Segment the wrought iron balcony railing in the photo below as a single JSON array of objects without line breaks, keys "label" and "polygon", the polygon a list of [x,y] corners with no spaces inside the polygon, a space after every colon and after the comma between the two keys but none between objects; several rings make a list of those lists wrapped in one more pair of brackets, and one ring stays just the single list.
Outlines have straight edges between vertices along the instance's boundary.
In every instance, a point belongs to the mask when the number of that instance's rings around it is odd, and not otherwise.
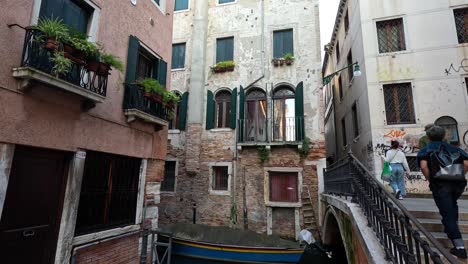
[{"label": "wrought iron balcony railing", "polygon": [[[65,81],[79,88],[89,91],[102,97],[106,97],[107,83],[108,75],[100,75],[95,72],[86,69],[86,62],[78,63],[72,61],[71,70],[64,74],[60,74],[57,76],[53,74],[54,63],[51,59],[56,51],[47,49],[45,48],[47,40],[46,36],[41,31],[29,28],[26,31],[26,32],[23,50],[21,66],[31,68]],[[43,78],[38,81],[46,82],[47,78]],[[25,78],[25,76],[20,76],[18,75],[14,77]],[[52,80],[55,78],[49,78]]]},{"label": "wrought iron balcony railing", "polygon": [[[126,83],[125,86],[125,91],[124,95],[123,108],[127,116],[133,116],[128,120],[131,121],[135,118],[133,117],[138,117],[152,123],[157,123],[161,125],[168,125],[168,123],[171,119],[171,115],[172,109],[146,96],[144,91],[141,86],[135,83],[130,84]],[[164,122],[159,122],[162,120]]]},{"label": "wrought iron balcony railing", "polygon": [[278,118],[250,119],[238,119],[238,126],[239,130],[238,141],[240,143],[270,143],[274,142],[281,143],[291,143],[298,142],[303,140],[302,132],[304,128],[304,117],[289,117],[287,118]]}]

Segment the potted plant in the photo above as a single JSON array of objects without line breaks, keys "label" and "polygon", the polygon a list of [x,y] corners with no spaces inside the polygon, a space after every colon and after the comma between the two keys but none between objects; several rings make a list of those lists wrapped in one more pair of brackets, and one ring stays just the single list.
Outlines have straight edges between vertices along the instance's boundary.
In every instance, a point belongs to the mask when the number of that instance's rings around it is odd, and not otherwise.
[{"label": "potted plant", "polygon": [[53,73],[56,77],[63,76],[69,72],[70,72],[72,65],[72,61],[64,56],[64,52],[63,51],[59,52],[55,52],[53,56],[49,59],[54,65],[52,69],[52,75]]},{"label": "potted plant", "polygon": [[279,59],[275,58],[273,60],[272,58],[272,63],[273,63],[275,67],[279,66]]},{"label": "potted plant", "polygon": [[151,78],[147,78],[138,82],[139,85],[142,86],[145,92],[144,96],[153,100],[154,101],[161,103],[163,100],[163,95],[165,92],[165,88],[158,82],[160,81]]},{"label": "potted plant", "polygon": [[163,104],[164,104],[170,108],[173,108],[174,104],[177,104],[180,100],[180,98],[177,94],[172,91],[165,91],[163,95]]},{"label": "potted plant", "polygon": [[295,59],[293,54],[292,53],[288,53],[286,54],[285,54],[283,58],[284,58],[285,63],[288,65],[292,65],[292,64]]},{"label": "potted plant", "polygon": [[224,61],[216,63],[212,68],[211,66],[212,71],[216,73],[229,71],[233,71],[235,67],[235,62],[233,61]]},{"label": "potted plant", "polygon": [[64,24],[62,20],[58,18],[52,19],[54,18],[41,18],[39,21],[37,26],[33,27],[33,29],[36,29],[44,33],[47,39],[44,47],[49,50],[57,50],[60,42],[67,38],[68,34],[68,27]]},{"label": "potted plant", "polygon": [[100,58],[101,58],[101,63],[99,67],[98,74],[103,75],[108,75],[111,67],[121,72],[123,71],[123,64],[122,60],[118,57],[110,53],[103,53]]},{"label": "potted plant", "polygon": [[75,29],[70,27],[69,29],[70,35],[69,33],[69,38],[65,41],[64,45],[64,49],[65,55],[70,57],[70,59],[76,58],[79,63],[77,64],[83,64],[87,57],[98,52],[99,50],[98,46],[92,42],[87,40],[87,35],[78,31]]}]

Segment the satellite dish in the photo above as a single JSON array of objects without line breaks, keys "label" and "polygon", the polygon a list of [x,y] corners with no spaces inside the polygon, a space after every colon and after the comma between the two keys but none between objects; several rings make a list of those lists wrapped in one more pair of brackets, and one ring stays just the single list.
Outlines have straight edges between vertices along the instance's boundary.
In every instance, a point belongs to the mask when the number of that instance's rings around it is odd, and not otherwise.
[{"label": "satellite dish", "polygon": [[137,4],[137,0],[131,0],[131,2],[134,6],[135,5]]}]

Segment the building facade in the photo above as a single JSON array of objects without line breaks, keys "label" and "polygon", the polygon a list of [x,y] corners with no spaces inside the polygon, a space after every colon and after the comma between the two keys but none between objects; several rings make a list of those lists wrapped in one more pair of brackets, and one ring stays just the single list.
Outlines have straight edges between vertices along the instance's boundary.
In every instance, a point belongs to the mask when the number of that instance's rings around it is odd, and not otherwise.
[{"label": "building facade", "polygon": [[175,3],[173,45],[173,65],[171,75],[171,89],[180,93],[182,100],[178,107],[178,116],[170,126],[165,176],[161,191],[160,223],[165,224],[181,222],[229,226],[248,229],[263,233],[295,237],[301,228],[315,224],[315,220],[311,220],[318,205],[317,199],[318,175],[322,170],[325,151],[323,134],[320,86],[320,45],[318,1],[240,0],[182,0]]},{"label": "building facade", "polygon": [[353,63],[359,63],[362,75],[354,78],[352,67],[340,72],[323,89],[326,103],[325,124],[327,147],[327,156],[330,161],[336,161],[344,157],[350,151],[379,175],[381,170],[381,156],[389,148],[391,140],[399,140],[412,171],[407,183],[408,192],[429,192],[427,183],[419,172],[416,156],[420,148],[419,140],[425,133],[424,126],[431,123],[446,127],[448,141],[465,149],[468,149],[468,98],[466,56],[467,51],[468,33],[468,1],[459,0],[405,1],[359,1],[349,0],[340,2],[334,30],[331,41],[326,47],[326,55],[322,71],[324,77]]},{"label": "building facade", "polygon": [[[158,218],[159,189],[166,157],[168,123],[170,112],[167,107],[143,96],[143,90],[135,84],[136,80],[148,77],[156,78],[163,85],[170,86],[170,74],[167,70],[171,63],[172,23],[174,2],[169,0],[110,1],[96,0],[51,0],[11,1],[4,2],[0,13],[1,35],[0,98],[0,207],[0,254],[2,263],[139,263],[139,233],[143,226],[156,227]],[[105,51],[121,58],[123,62],[123,72],[93,69],[90,58],[79,58],[63,47],[64,56],[75,59],[67,71],[57,73],[59,62],[55,59],[61,54],[62,46],[52,39],[56,46],[49,47],[50,39],[44,38],[44,31],[29,27],[46,18],[58,19],[90,41],[102,44]]]}]

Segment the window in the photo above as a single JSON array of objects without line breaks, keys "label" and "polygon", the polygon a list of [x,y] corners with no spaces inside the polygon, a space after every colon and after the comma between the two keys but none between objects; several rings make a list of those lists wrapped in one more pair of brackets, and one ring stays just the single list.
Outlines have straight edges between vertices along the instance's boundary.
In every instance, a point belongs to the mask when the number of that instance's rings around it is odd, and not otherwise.
[{"label": "window", "polygon": [[338,82],[339,96],[341,102],[343,98],[343,88],[341,74],[338,79]]},{"label": "window", "polygon": [[217,39],[216,50],[216,63],[226,61],[233,61],[234,51],[234,38],[232,37],[229,37],[225,38],[221,38]]},{"label": "window", "polygon": [[160,5],[160,0],[152,0],[158,5]]},{"label": "window", "polygon": [[298,193],[298,176],[297,172],[269,172],[269,183],[270,195],[269,200],[273,202],[299,202]]},{"label": "window", "polygon": [[289,30],[274,31],[273,36],[273,49],[274,55],[273,53],[274,58],[280,58],[284,57],[285,54],[289,53],[294,54],[293,41],[293,29],[287,29]]},{"label": "window", "polygon": [[411,124],[415,123],[415,117],[413,104],[412,91],[412,87],[411,83],[400,83],[396,84],[389,84],[383,86],[385,107],[387,122],[388,125],[399,124]]},{"label": "window", "polygon": [[468,8],[465,8],[461,9],[455,9],[454,11],[455,21],[457,32],[458,42],[461,43],[467,43],[468,41]]},{"label": "window", "polygon": [[235,2],[237,0],[218,0],[218,4],[222,4],[231,3]]},{"label": "window", "polygon": [[189,0],[175,0],[175,4],[174,11],[178,11],[187,10],[189,9]]},{"label": "window", "polygon": [[[173,119],[169,122],[169,128],[167,129],[178,129],[178,127],[180,116],[180,108],[181,106],[179,102],[178,104],[174,104],[173,111],[174,115]],[[179,98],[181,98],[180,92],[174,91]],[[180,101],[181,103],[181,100]]]},{"label": "window", "polygon": [[453,118],[449,116],[445,116],[438,118],[435,122],[436,125],[444,128],[446,131],[445,139],[452,144],[458,145],[460,141],[459,138],[458,129],[458,125],[457,121]]},{"label": "window", "polygon": [[336,55],[337,63],[339,62],[340,58],[340,52],[339,41],[337,41],[336,44]]},{"label": "window", "polygon": [[230,125],[230,116],[231,94],[232,93],[227,90],[223,90],[219,92],[218,92],[215,97],[216,107],[215,112],[216,128],[228,128]]},{"label": "window", "polygon": [[404,34],[403,23],[403,18],[399,18],[395,19],[377,22],[377,28],[379,51],[381,53],[385,53],[406,50],[405,38]]},{"label": "window", "polygon": [[347,144],[347,136],[346,125],[345,118],[342,118],[341,123],[342,130],[342,134],[343,146],[346,146]]},{"label": "window", "polygon": [[177,162],[175,161],[165,161],[164,179],[161,184],[161,191],[170,192],[174,192],[175,190],[176,170],[176,166]]},{"label": "window", "polygon": [[[351,81],[352,80],[354,75],[353,74],[354,69],[353,68],[355,67],[348,67],[348,78],[350,83]],[[347,59],[348,66],[353,64],[352,51],[350,50],[348,54]]]},{"label": "window", "polygon": [[186,45],[185,43],[181,43],[179,44],[173,44],[172,49],[172,69],[180,69],[185,67],[185,49]]},{"label": "window", "polygon": [[83,1],[67,0],[42,0],[41,8],[40,12],[39,17],[58,18],[62,19],[64,23],[83,33],[87,33],[88,25],[89,22],[93,13],[93,8]]},{"label": "window", "polygon": [[468,78],[465,78],[465,83],[467,94],[468,96]]},{"label": "window", "polygon": [[138,59],[137,69],[136,72],[137,80],[141,80],[147,78],[152,78],[153,72],[154,57],[151,55],[146,51],[142,49],[139,50]]},{"label": "window", "polygon": [[359,126],[357,110],[357,103],[354,103],[352,107],[352,118],[353,124],[354,136],[355,138],[359,136],[360,132],[359,131]]},{"label": "window", "polygon": [[411,172],[420,172],[419,163],[418,165],[417,157],[415,156],[406,156],[407,161]]},{"label": "window", "polygon": [[221,191],[227,191],[229,190],[228,186],[229,184],[228,179],[229,181],[229,175],[228,166],[213,166],[212,169],[212,190]]},{"label": "window", "polygon": [[273,98],[273,137],[274,141],[295,141],[296,131],[295,104],[295,93],[291,88],[282,86],[284,87],[279,87],[274,91]]},{"label": "window", "polygon": [[80,235],[110,229],[135,223],[137,200],[139,185],[139,176],[141,160],[137,158],[128,157],[110,154],[91,151],[87,151],[84,169],[78,212],[76,227],[76,234]]},{"label": "window", "polygon": [[347,11],[347,12],[344,19],[344,23],[345,33],[348,33],[349,27],[349,11]]},{"label": "window", "polygon": [[250,89],[246,95],[245,108],[246,109],[244,122],[245,123],[241,124],[244,130],[244,140],[252,142],[262,142],[266,141],[266,126],[267,116],[266,95],[264,91],[258,88],[254,88]]}]

